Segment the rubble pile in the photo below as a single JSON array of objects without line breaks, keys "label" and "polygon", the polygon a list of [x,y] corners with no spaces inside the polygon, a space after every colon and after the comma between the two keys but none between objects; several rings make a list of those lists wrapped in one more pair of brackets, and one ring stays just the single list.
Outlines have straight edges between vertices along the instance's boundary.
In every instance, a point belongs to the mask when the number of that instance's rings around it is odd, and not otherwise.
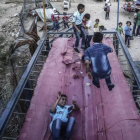
[{"label": "rubble pile", "polygon": [[1,32],[3,32],[7,35],[5,36],[11,36],[15,38],[16,39],[19,35],[21,27],[21,22],[20,21],[19,14],[15,14],[14,17],[12,17],[4,23],[1,27]]}]

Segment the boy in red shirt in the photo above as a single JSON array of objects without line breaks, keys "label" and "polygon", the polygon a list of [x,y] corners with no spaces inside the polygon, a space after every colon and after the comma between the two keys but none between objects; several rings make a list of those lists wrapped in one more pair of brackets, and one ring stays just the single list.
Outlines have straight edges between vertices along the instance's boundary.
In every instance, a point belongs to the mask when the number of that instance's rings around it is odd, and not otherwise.
[{"label": "boy in red shirt", "polygon": [[68,22],[68,18],[67,13],[64,12],[63,15],[64,13],[64,17],[62,18],[64,23],[64,28],[66,29],[67,26],[69,28]]}]

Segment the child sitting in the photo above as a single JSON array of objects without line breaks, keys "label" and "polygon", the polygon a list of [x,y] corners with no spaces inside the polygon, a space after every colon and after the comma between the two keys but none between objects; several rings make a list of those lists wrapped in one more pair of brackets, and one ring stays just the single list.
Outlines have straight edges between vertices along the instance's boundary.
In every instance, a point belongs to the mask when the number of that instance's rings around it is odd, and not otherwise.
[{"label": "child sitting", "polygon": [[119,22],[119,26],[118,29],[119,33],[124,35],[124,34],[122,26],[122,22]]},{"label": "child sitting", "polygon": [[128,21],[127,20],[126,25],[124,29],[125,33],[125,44],[127,45],[127,40],[128,42],[128,46],[127,47],[129,48],[130,47],[130,43],[131,31],[132,29],[130,25],[132,24],[130,23],[132,22]]},{"label": "child sitting", "polygon": [[68,22],[68,18],[67,13],[64,12],[63,15],[64,13],[64,17],[62,18],[64,23],[64,28],[68,27],[69,28]]},{"label": "child sitting", "polygon": [[90,47],[90,43],[92,38],[94,34],[93,25],[92,21],[90,19],[90,14],[85,14],[85,22],[86,20],[85,30],[87,35],[86,42],[86,48]]},{"label": "child sitting", "polygon": [[[104,44],[102,44],[103,34],[99,33],[101,32],[97,32],[94,34],[93,41],[94,42],[93,46],[92,46],[87,49],[86,50],[84,56],[85,54],[84,58],[85,62],[86,70],[87,73],[89,78],[91,79],[93,76],[93,83],[96,87],[100,88],[99,78],[100,79],[104,79],[105,77],[106,83],[110,91],[114,88],[114,84],[111,83],[110,75],[111,73],[111,67],[108,59],[107,54],[113,52],[112,48],[111,48],[108,46]],[[92,76],[91,74],[89,65],[90,63],[91,60],[92,68]]]},{"label": "child sitting", "polygon": [[75,120],[74,117],[69,117],[69,114],[74,110],[78,110],[79,108],[79,107],[74,99],[72,102],[74,104],[70,106],[66,105],[67,100],[67,96],[63,94],[60,93],[62,92],[58,92],[58,96],[57,100],[54,104],[50,110],[50,114],[52,118],[52,121],[50,125],[50,129],[52,132],[53,136],[53,140],[60,140],[60,137],[63,137],[63,140],[69,140],[71,135]]},{"label": "child sitting", "polygon": [[99,20],[100,19],[96,19],[95,21],[94,28],[99,28],[100,27]]},{"label": "child sitting", "polygon": [[72,24],[73,22],[73,28],[76,38],[75,45],[74,46],[74,50],[79,53],[81,52],[78,50],[79,43],[80,41],[80,36],[82,36],[82,43],[81,48],[84,49],[85,47],[86,35],[85,31],[83,27],[82,21],[84,16],[85,6],[83,4],[79,4],[77,7],[78,11],[73,14],[73,19]]}]

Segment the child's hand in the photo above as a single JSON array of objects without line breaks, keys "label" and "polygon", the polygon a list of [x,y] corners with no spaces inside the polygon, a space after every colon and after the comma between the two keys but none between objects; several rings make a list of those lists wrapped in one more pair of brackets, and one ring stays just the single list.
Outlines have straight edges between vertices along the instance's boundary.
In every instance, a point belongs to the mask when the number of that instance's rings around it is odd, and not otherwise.
[{"label": "child's hand", "polygon": [[81,32],[82,31],[78,30],[79,34],[81,34]]},{"label": "child's hand", "polygon": [[61,97],[61,92],[59,90],[58,95],[58,99],[62,98]]},{"label": "child's hand", "polygon": [[87,74],[89,79],[92,79],[92,75],[91,72],[88,72]]},{"label": "child's hand", "polygon": [[72,104],[76,105],[74,104],[76,104],[76,100],[72,100]]}]

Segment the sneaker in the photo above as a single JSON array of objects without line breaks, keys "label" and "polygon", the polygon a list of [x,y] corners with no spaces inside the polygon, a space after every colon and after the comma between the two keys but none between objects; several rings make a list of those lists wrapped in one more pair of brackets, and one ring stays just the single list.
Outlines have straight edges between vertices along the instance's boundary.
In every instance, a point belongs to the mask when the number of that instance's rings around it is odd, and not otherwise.
[{"label": "sneaker", "polygon": [[137,38],[140,38],[140,35],[138,35]]},{"label": "sneaker", "polygon": [[130,45],[126,46],[129,48],[130,48]]},{"label": "sneaker", "polygon": [[109,85],[108,86],[109,91],[110,91],[116,86],[113,84]]},{"label": "sneaker", "polygon": [[95,83],[94,79],[92,82],[97,88],[100,88],[100,84]]},{"label": "sneaker", "polygon": [[74,48],[74,50],[78,53],[79,53],[81,52],[77,49],[79,48]]}]

